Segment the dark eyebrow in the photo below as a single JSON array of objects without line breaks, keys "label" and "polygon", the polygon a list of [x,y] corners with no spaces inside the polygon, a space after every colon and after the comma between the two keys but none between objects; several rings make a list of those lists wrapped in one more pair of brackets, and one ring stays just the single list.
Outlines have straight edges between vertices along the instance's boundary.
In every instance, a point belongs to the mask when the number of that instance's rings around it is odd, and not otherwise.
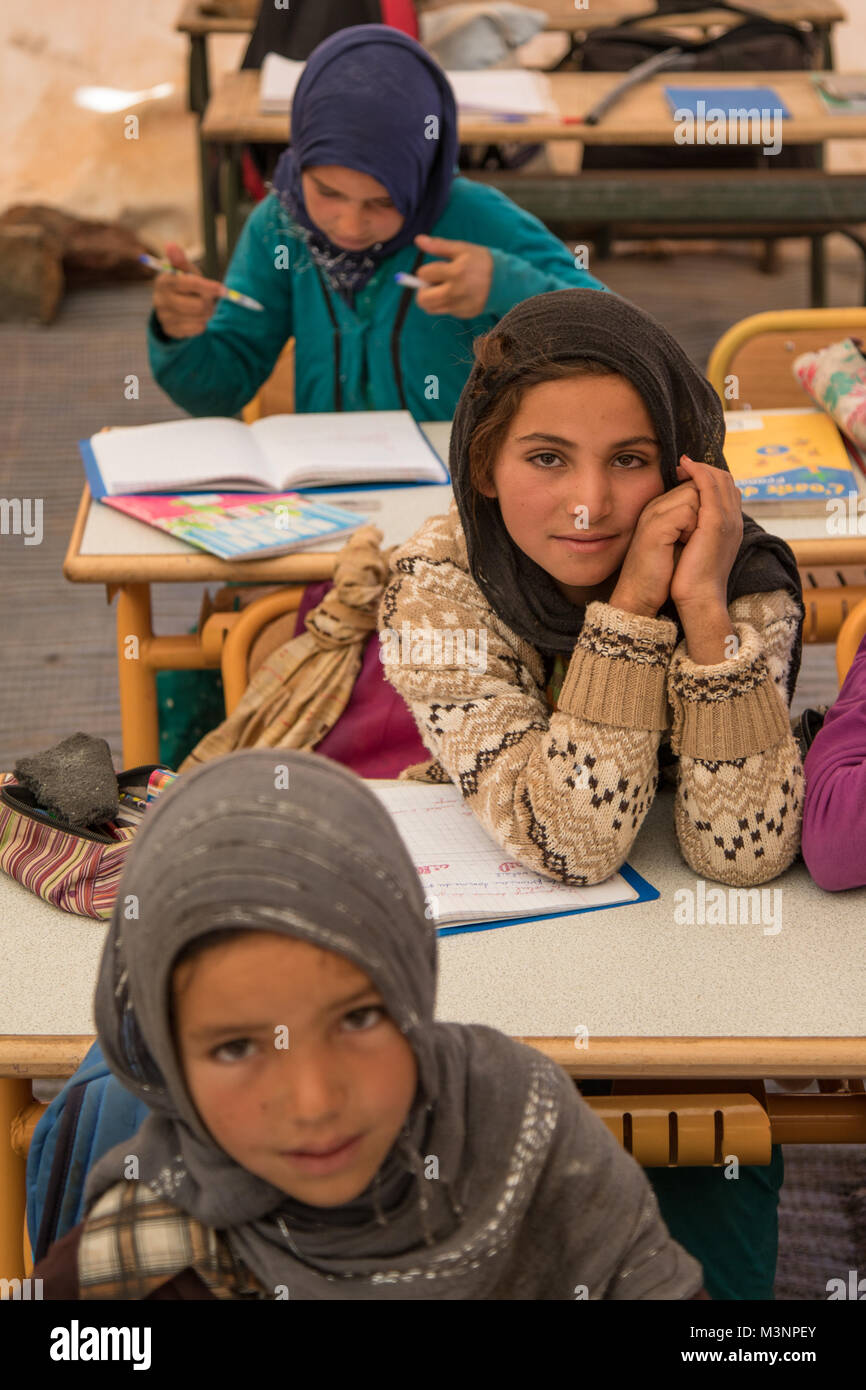
[{"label": "dark eyebrow", "polygon": [[374,984],[370,983],[356,990],[350,995],[345,997],[341,1000],[335,1001],[328,1006],[329,1011],[336,1012],[349,1006],[361,999],[374,995],[381,1000],[381,994]]},{"label": "dark eyebrow", "polygon": [[223,1035],[244,1036],[265,1030],[270,1031],[270,1025],[261,1021],[253,1023],[229,1023],[209,1026],[194,1030],[189,1034],[190,1038],[198,1041],[212,1038]]},{"label": "dark eyebrow", "polygon": [[[263,1021],[230,1023],[208,1026],[192,1031],[189,1035],[190,1039],[196,1041],[205,1041],[222,1036],[235,1036],[240,1037],[264,1031],[271,1031],[272,1025]],[[381,999],[381,994],[373,984],[368,984],[342,999],[334,1001],[327,1006],[327,1011],[335,1013],[347,1008],[360,999],[374,995]]]},{"label": "dark eyebrow", "polygon": [[534,432],[518,438],[516,442],[525,442],[533,440],[543,441],[557,444],[567,447],[573,447],[574,441],[569,440],[559,436],[538,432]]},{"label": "dark eyebrow", "polygon": [[[536,440],[552,443],[569,448],[574,447],[574,441],[555,435],[539,432],[534,432],[518,438],[516,442],[524,442]],[[639,444],[647,444],[659,448],[656,438],[649,436],[635,436],[615,443],[610,446],[611,452]]]}]

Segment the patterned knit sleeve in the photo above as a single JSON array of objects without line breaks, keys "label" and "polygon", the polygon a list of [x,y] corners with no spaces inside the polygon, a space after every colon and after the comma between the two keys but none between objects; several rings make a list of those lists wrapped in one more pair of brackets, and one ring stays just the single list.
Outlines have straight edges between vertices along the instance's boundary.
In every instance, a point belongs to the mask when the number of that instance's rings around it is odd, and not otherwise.
[{"label": "patterned knit sleeve", "polygon": [[[557,709],[551,714],[546,702],[539,654],[499,623],[469,576],[457,565],[403,550],[379,614],[381,651],[387,677],[409,705],[425,743],[490,834],[508,856],[563,883],[580,886],[603,881],[622,866],[656,792],[659,736],[668,723],[665,681],[676,638],[674,623],[628,615],[599,602],[588,605],[584,627],[568,666]],[[454,659],[461,639],[466,659]]]},{"label": "patterned knit sleeve", "polygon": [[728,609],[738,641],[737,656],[716,665],[700,666],[688,659],[684,642],[678,646],[669,669],[669,698],[673,713],[671,744],[680,759],[675,814],[678,840],[685,859],[699,875],[735,886],[756,885],[773,879],[791,864],[799,849],[803,798],[803,771],[798,747],[792,734],[787,704],[787,680],[801,619],[796,604],[784,590],[740,597]]}]

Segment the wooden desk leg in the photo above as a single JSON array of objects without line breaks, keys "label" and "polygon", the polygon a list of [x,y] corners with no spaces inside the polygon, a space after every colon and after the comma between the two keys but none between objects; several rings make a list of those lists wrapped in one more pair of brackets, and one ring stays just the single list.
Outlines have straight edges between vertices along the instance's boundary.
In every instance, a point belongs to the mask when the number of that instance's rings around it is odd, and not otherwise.
[{"label": "wooden desk leg", "polygon": [[212,198],[210,148],[202,139],[200,129],[201,121],[207,106],[210,94],[207,43],[207,35],[191,35],[190,40],[189,65],[189,87],[188,98],[190,109],[196,114],[202,232],[204,247],[204,269],[207,276],[214,278],[219,274],[217,248],[216,216]]},{"label": "wooden desk leg", "polygon": [[227,263],[230,261],[240,233],[240,202],[242,190],[242,145],[235,141],[228,145],[223,154],[223,195],[226,224],[226,253]]},{"label": "wooden desk leg", "polygon": [[821,308],[826,306],[826,256],[825,239],[823,235],[810,237],[811,247],[810,274],[810,303],[812,308]]},{"label": "wooden desk leg", "polygon": [[220,274],[216,217],[212,189],[211,145],[201,138],[199,117],[199,128],[197,136],[199,163],[200,196],[202,231],[204,246],[203,266],[205,275],[211,278],[218,278]]},{"label": "wooden desk leg", "polygon": [[821,43],[822,65],[823,69],[831,72],[834,68],[834,57],[832,37],[832,25],[815,25]]},{"label": "wooden desk leg", "polygon": [[14,1077],[0,1077],[0,1278],[19,1279],[24,1277],[23,1236],[26,1202],[25,1185],[26,1161],[13,1151],[11,1139],[11,1128],[14,1117],[33,1100],[30,1079]]},{"label": "wooden desk leg", "polygon": [[117,622],[118,678],[120,699],[123,755],[123,766],[127,768],[159,762],[159,740],[156,674],[147,662],[147,648],[153,637],[150,585],[146,584],[133,584],[120,587],[118,595]]},{"label": "wooden desk leg", "polygon": [[207,44],[207,36],[203,35],[190,35],[189,72],[189,108],[200,116],[204,114],[210,96]]}]

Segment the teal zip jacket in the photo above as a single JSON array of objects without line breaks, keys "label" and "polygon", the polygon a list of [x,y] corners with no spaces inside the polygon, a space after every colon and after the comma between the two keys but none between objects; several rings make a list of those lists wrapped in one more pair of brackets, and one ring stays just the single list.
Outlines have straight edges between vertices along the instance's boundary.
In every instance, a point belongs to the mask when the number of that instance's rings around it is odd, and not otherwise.
[{"label": "teal zip jacket", "polygon": [[302,412],[408,409],[417,421],[451,419],[472,364],[472,339],[491,328],[515,304],[535,294],[571,287],[606,288],[576,263],[573,255],[540,222],[494,188],[456,176],[447,207],[430,234],[485,245],[493,252],[494,272],[485,311],[472,319],[429,315],[415,305],[415,291],[398,286],[393,275],[435,259],[411,245],[384,260],[350,307],[326,284],[297,229],[273,193],[260,202],[247,219],[224,283],[260,301],[266,311],[248,310],[221,298],[203,334],[179,341],[165,336],[153,311],[148,326],[150,364],[158,384],[180,406],[195,416],[236,416],[268,378],[288,338],[295,336],[295,410]]}]

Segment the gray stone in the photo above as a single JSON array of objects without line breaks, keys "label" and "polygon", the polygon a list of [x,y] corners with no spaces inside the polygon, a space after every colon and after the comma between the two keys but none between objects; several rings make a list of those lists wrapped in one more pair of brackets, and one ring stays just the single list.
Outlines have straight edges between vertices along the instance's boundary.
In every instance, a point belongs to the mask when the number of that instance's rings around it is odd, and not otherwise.
[{"label": "gray stone", "polygon": [[39,754],[18,760],[14,769],[15,777],[33,793],[38,805],[54,813],[70,825],[84,827],[111,819],[116,815],[119,805],[117,783],[109,746],[106,740],[78,732]]}]

